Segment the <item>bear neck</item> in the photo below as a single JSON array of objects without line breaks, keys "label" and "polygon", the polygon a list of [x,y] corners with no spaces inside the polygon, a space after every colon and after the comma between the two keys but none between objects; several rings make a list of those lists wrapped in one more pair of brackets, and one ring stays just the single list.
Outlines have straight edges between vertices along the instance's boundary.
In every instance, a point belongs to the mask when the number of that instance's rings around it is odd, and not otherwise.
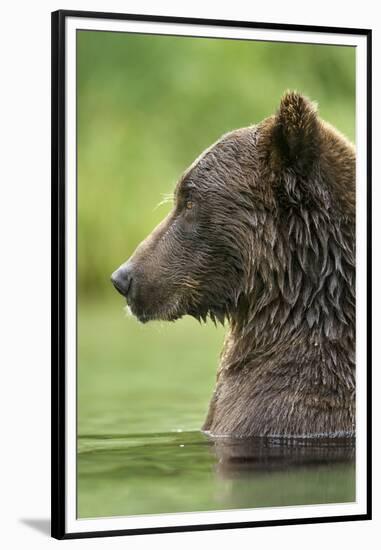
[{"label": "bear neck", "polygon": [[[291,349],[299,353],[317,354],[324,345],[334,349],[341,348],[354,353],[355,329],[355,285],[354,220],[343,218],[332,221],[325,214],[310,208],[291,212],[279,222],[269,219],[263,220],[262,228],[256,227],[256,235],[262,231],[261,242],[265,244],[257,266],[253,265],[247,288],[238,296],[236,308],[231,315],[231,324],[222,356],[222,367],[238,368],[257,364],[257,359],[273,357],[278,361]],[[273,226],[279,223],[275,232]],[[276,240],[270,237],[277,234]]]}]

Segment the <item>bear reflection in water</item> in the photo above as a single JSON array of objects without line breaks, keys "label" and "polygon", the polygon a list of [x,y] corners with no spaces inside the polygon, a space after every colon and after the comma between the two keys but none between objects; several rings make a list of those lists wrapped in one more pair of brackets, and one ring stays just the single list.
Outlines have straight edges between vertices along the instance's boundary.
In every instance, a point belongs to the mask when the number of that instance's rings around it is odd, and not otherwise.
[{"label": "bear reflection in water", "polygon": [[290,470],[298,470],[302,468],[315,469],[320,466],[332,468],[336,465],[354,465],[355,459],[355,440],[351,438],[334,439],[330,438],[303,439],[267,438],[240,438],[228,437],[216,438],[210,437],[216,456],[216,472],[223,477],[236,477],[249,475],[258,472],[272,472]]}]

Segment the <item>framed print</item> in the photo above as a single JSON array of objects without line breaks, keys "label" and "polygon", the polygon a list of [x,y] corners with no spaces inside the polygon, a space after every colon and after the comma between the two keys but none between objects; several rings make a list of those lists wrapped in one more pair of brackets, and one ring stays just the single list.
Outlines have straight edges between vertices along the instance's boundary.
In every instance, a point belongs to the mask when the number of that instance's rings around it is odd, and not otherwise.
[{"label": "framed print", "polygon": [[52,534],[56,539],[355,520],[371,518],[370,362],[371,30],[88,12],[60,11],[52,13]]}]

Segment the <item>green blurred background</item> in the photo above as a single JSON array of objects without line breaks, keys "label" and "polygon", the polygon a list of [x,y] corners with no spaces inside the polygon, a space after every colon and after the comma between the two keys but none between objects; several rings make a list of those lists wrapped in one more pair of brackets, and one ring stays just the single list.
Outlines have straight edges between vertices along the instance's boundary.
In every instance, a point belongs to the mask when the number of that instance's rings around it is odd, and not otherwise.
[{"label": "green blurred background", "polygon": [[[257,122],[274,113],[285,89],[297,89],[318,102],[321,115],[354,141],[355,129],[355,49],[348,47],[139,35],[107,32],[77,31],[78,141],[78,414],[79,452],[88,450],[100,436],[198,430],[202,424],[213,387],[224,331],[211,325],[201,326],[193,319],[185,318],[175,323],[154,323],[143,326],[123,314],[123,301],[110,284],[110,274],[131,255],[137,245],[169,211],[171,204],[158,205],[165,195],[171,192],[180,174],[203,150],[227,131]],[[90,513],[92,497],[87,493],[84,509]]]}]

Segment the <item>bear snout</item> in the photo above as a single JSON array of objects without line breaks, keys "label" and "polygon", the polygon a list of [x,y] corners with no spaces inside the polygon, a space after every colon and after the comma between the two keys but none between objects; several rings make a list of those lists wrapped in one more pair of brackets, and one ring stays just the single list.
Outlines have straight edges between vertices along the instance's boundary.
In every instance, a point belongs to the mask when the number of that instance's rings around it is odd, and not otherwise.
[{"label": "bear snout", "polygon": [[128,264],[124,264],[111,274],[111,281],[117,291],[122,294],[126,299],[131,288],[132,280],[133,279],[131,266],[127,263]]}]

